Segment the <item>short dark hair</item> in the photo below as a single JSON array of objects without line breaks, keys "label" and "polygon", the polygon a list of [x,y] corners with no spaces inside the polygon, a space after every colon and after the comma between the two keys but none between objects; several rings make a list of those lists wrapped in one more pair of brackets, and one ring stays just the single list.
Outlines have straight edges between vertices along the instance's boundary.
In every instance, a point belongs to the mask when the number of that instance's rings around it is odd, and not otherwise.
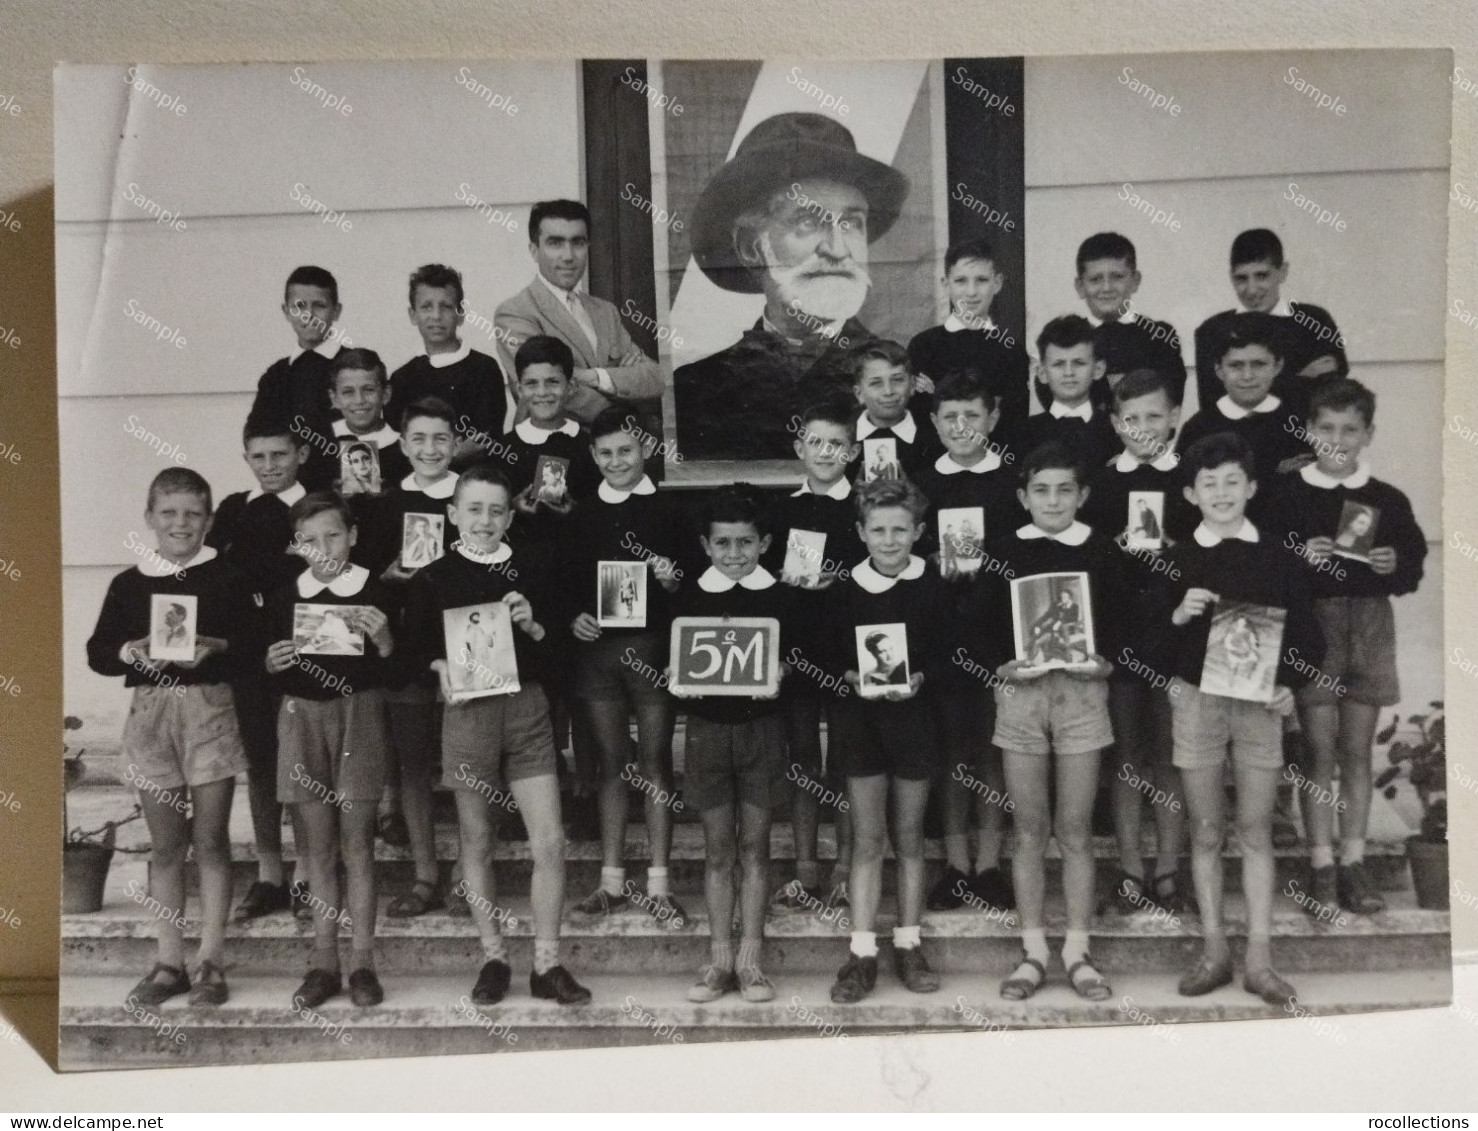
[{"label": "short dark hair", "polygon": [[408,291],[409,305],[414,308],[416,300],[416,288],[421,285],[436,288],[449,288],[455,290],[457,298],[457,305],[460,310],[465,297],[461,273],[451,267],[437,263],[422,265],[410,275]]},{"label": "short dark hair", "polygon": [[452,498],[453,503],[459,501],[463,488],[473,483],[483,483],[503,487],[507,499],[511,500],[513,495],[509,481],[503,470],[496,464],[490,461],[483,461],[470,466],[460,474],[454,487]]},{"label": "short dark hair", "polygon": [[419,399],[407,407],[401,418],[401,432],[409,431],[410,421],[416,418],[429,418],[444,421],[454,432],[456,428],[456,411],[451,404],[439,397],[428,396]]},{"label": "short dark hair", "polygon": [[1053,319],[1046,323],[1038,334],[1036,343],[1039,357],[1045,359],[1045,350],[1049,345],[1068,350],[1085,343],[1093,347],[1096,361],[1098,348],[1093,325],[1083,316],[1076,314],[1066,314]]},{"label": "short dark hair", "polygon": [[1150,368],[1136,368],[1125,375],[1112,389],[1113,410],[1117,414],[1127,401],[1159,392],[1163,392],[1174,407],[1182,403],[1177,394],[1176,383],[1161,371]]},{"label": "short dark hair", "polygon": [[302,285],[318,287],[328,290],[333,305],[339,304],[337,281],[334,276],[324,268],[312,265],[306,265],[295,268],[289,275],[284,286],[284,303],[288,302],[288,292],[293,285]]},{"label": "short dark hair", "polygon": [[915,523],[922,522],[928,510],[929,502],[920,489],[909,479],[882,478],[870,480],[858,486],[854,493],[859,520],[865,523],[868,514],[874,510],[889,507],[902,507],[910,511]]},{"label": "short dark hair", "polygon": [[1218,432],[1200,438],[1190,445],[1180,456],[1180,469],[1186,484],[1193,485],[1197,475],[1202,471],[1209,470],[1231,463],[1238,463],[1250,479],[1256,480],[1256,462],[1252,448],[1241,436],[1232,432]]},{"label": "short dark hair", "polygon": [[540,237],[540,225],[545,218],[572,221],[581,221],[585,222],[587,237],[591,232],[591,220],[588,208],[582,202],[565,199],[537,202],[531,209],[529,221],[530,242],[537,243]]},{"label": "short dark hair", "polygon": [[747,485],[737,484],[717,492],[704,506],[701,513],[701,532],[705,538],[711,537],[713,525],[717,523],[751,523],[762,537],[770,532],[768,507]]},{"label": "short dark hair", "polygon": [[1265,348],[1276,358],[1282,360],[1283,354],[1280,342],[1280,330],[1272,316],[1257,312],[1240,312],[1232,318],[1215,350],[1214,359],[1219,364],[1231,350],[1253,345],[1259,345]]},{"label": "short dark hair", "polygon": [[591,424],[589,430],[589,441],[593,445],[602,437],[620,432],[635,434],[631,425],[633,415],[630,408],[619,405],[610,405],[599,413]]},{"label": "short dark hair", "polygon": [[1284,260],[1284,249],[1278,236],[1271,230],[1264,228],[1244,230],[1236,236],[1232,242],[1230,254],[1230,265],[1233,270],[1243,264],[1253,262],[1269,262],[1275,267],[1282,267]]},{"label": "short dark hair", "polygon": [[1117,232],[1100,232],[1089,237],[1080,244],[1076,257],[1077,274],[1081,277],[1088,262],[1105,259],[1120,259],[1125,261],[1130,270],[1137,270],[1137,259],[1135,246],[1128,238]]},{"label": "short dark hair", "polygon": [[1367,428],[1373,424],[1376,404],[1375,394],[1365,385],[1353,378],[1336,378],[1319,385],[1311,395],[1308,413],[1308,422],[1313,423],[1321,410],[1339,412],[1353,409],[1361,415]]},{"label": "short dark hair", "polygon": [[197,472],[189,468],[177,467],[170,467],[162,470],[154,476],[148,489],[146,510],[152,511],[158,496],[166,494],[192,494],[202,497],[205,501],[207,514],[213,513],[212,493],[209,483]]},{"label": "short dark hair", "polygon": [[975,367],[966,367],[946,372],[937,383],[932,398],[932,407],[936,412],[945,401],[965,401],[980,399],[988,414],[997,407],[998,397],[989,379],[983,371]]},{"label": "short dark hair", "polygon": [[382,388],[388,383],[387,370],[382,360],[376,352],[370,349],[361,347],[343,348],[336,354],[330,365],[330,388],[334,386],[340,373],[349,370],[369,371],[375,373]]},{"label": "short dark hair", "polygon": [[295,531],[305,522],[323,513],[334,512],[339,514],[346,528],[353,529],[356,525],[352,510],[345,499],[334,491],[315,491],[305,495],[291,506],[289,514],[290,524]]},{"label": "short dark hair", "polygon": [[805,426],[815,422],[827,423],[850,429],[854,428],[858,413],[858,408],[855,402],[837,398],[831,398],[808,405],[799,416],[800,426],[797,431],[798,435],[805,431]]},{"label": "short dark hair", "polygon": [[570,347],[563,340],[547,335],[534,335],[527,338],[518,348],[514,357],[516,379],[521,377],[527,367],[537,364],[549,364],[557,366],[564,374],[567,380],[573,380],[574,358]]},{"label": "short dark hair", "polygon": [[853,350],[850,361],[852,374],[854,383],[860,382],[866,362],[873,360],[883,361],[891,366],[902,366],[911,376],[915,371],[906,349],[898,343],[888,339],[879,338],[864,343]]},{"label": "short dark hair", "polygon": [[1059,441],[1048,441],[1031,450],[1023,461],[1020,483],[1025,488],[1035,474],[1048,470],[1068,470],[1073,473],[1076,484],[1081,487],[1086,483],[1087,475],[1086,469],[1078,453]]},{"label": "short dark hair", "polygon": [[948,247],[944,259],[944,271],[946,276],[959,261],[977,259],[990,262],[993,268],[996,266],[995,252],[991,244],[985,237],[975,237],[954,243]]},{"label": "short dark hair", "polygon": [[253,439],[262,438],[288,437],[296,447],[307,443],[307,439],[298,435],[292,423],[286,418],[280,415],[265,413],[249,415],[242,431],[243,448]]}]

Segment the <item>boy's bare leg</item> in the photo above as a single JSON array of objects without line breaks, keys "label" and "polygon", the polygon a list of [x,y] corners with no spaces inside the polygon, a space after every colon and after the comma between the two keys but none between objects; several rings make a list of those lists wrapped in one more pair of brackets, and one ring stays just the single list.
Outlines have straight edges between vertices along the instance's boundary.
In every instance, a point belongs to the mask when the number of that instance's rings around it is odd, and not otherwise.
[{"label": "boy's bare leg", "polygon": [[161,905],[158,920],[158,963],[182,969],[185,963],[183,931],[179,924],[184,921],[186,855],[189,845],[188,823],[181,803],[186,788],[182,786],[173,791],[141,791],[140,798],[151,840],[149,895]]},{"label": "boy's bare leg", "polygon": [[1102,750],[1055,758],[1057,769],[1056,817],[1054,831],[1062,855],[1063,884],[1067,916],[1067,929],[1071,932],[1089,932],[1094,911],[1095,864],[1092,841],[1091,819]]},{"label": "boy's bare leg", "polygon": [[229,820],[235,782],[233,777],[192,788],[191,795],[195,863],[199,871],[202,909],[202,936],[199,959],[222,965],[226,924],[230,913],[232,878],[230,855]]},{"label": "boy's bare leg", "polygon": [[881,894],[883,861],[887,834],[887,813],[888,779],[884,773],[865,777],[848,777],[847,784],[853,822],[854,846],[853,870],[851,876],[851,899],[854,931],[875,932]]},{"label": "boy's bare leg", "polygon": [[339,816],[339,832],[348,888],[346,899],[352,918],[352,968],[357,969],[371,964],[376,930],[377,888],[374,864],[375,806],[369,802],[347,803]]},{"label": "boy's bare leg", "polygon": [[929,792],[929,781],[893,778],[891,782],[892,794],[893,842],[897,859],[898,883],[898,926],[911,927],[920,925],[925,899],[925,874],[923,820]]},{"label": "boy's bare leg", "polygon": [[999,867],[1004,838],[1006,783],[1001,750],[989,745],[981,753],[977,762],[978,778],[985,783],[990,794],[1000,799],[994,801],[977,794],[975,801],[978,829],[978,840],[975,858],[975,873],[981,873]]},{"label": "boy's bare leg", "polygon": [[[1334,864],[1333,843],[1335,829],[1334,780],[1337,759],[1340,724],[1340,708],[1338,704],[1321,704],[1300,705],[1299,712],[1305,744],[1312,754],[1311,779],[1314,788],[1300,788],[1299,804],[1303,811],[1314,868]],[[1367,794],[1369,779],[1369,753],[1367,748],[1366,759]],[[1365,808],[1368,814],[1368,796]]]},{"label": "boy's bare leg", "polygon": [[431,766],[437,706],[433,703],[393,702],[387,705],[392,741],[392,759],[399,769],[399,806],[405,819],[416,881],[435,884],[439,877],[434,843]]},{"label": "boy's bare leg", "polygon": [[1140,684],[1118,681],[1109,683],[1109,698],[1117,758],[1111,776],[1112,810],[1121,871],[1142,880],[1144,864],[1141,856],[1143,795],[1135,784],[1152,778],[1145,753],[1152,721],[1148,718],[1147,688]]},{"label": "boy's bare leg", "polygon": [[1192,873],[1204,940],[1204,959],[1218,965],[1229,960],[1230,950],[1223,921],[1223,876],[1221,856],[1225,835],[1224,764],[1181,770],[1188,812],[1192,857]]},{"label": "boy's bare leg", "polygon": [[[600,765],[599,808],[601,831],[603,869],[624,869],[625,832],[629,818],[629,782],[623,775],[623,768],[634,761],[634,751],[629,732],[629,712],[625,700],[593,700],[585,702],[591,731],[599,752]],[[611,895],[618,893],[607,888]]]},{"label": "boy's bare leg", "polygon": [[735,900],[735,874],[739,850],[734,805],[726,803],[702,809],[700,814],[704,832],[704,897],[710,925],[711,961],[725,971],[733,969],[732,934]]},{"label": "boy's bare leg", "polygon": [[[1363,859],[1363,847],[1367,832],[1372,801],[1372,778],[1371,751],[1379,718],[1380,707],[1346,700],[1339,706],[1339,729],[1338,748],[1340,772],[1339,829],[1342,848],[1341,864],[1348,864]],[[1352,846],[1358,851],[1350,860]]]},{"label": "boy's bare leg", "polygon": [[740,821],[739,843],[741,926],[742,942],[757,944],[762,940],[766,906],[769,894],[771,811],[768,807],[754,805],[741,801],[738,806]]},{"label": "boy's bare leg", "polygon": [[1237,797],[1237,823],[1242,859],[1242,885],[1248,911],[1248,937],[1246,967],[1248,971],[1260,971],[1271,967],[1271,944],[1272,906],[1276,881],[1271,828],[1281,770],[1237,766],[1235,770]]},{"label": "boy's bare leg", "polygon": [[1023,932],[1044,932],[1045,878],[1045,854],[1051,827],[1048,793],[1050,758],[1045,755],[1034,755],[1004,750],[1003,761],[1006,787],[1015,804],[1013,813],[1015,837],[1012,870],[1018,910]]},{"label": "boy's bare leg", "polygon": [[311,889],[314,932],[313,967],[337,974],[340,968],[337,940],[343,905],[338,888],[339,833],[337,811],[331,804],[319,800],[294,804],[306,833],[306,838],[299,855],[307,869],[307,881]]},{"label": "boy's bare leg", "polygon": [[534,918],[536,943],[555,944],[559,939],[565,887],[564,834],[561,819],[559,788],[557,774],[550,773],[511,781],[509,788],[522,813],[527,830],[533,866],[530,891]]},{"label": "boy's bare leg", "polygon": [[500,931],[492,913],[497,903],[494,875],[494,855],[496,844],[496,823],[483,796],[470,790],[458,789],[454,791],[458,816],[459,840],[459,856],[462,868],[462,880],[469,897],[467,901],[484,949],[500,945]]},{"label": "boy's bare leg", "polygon": [[[663,702],[639,703],[635,710],[638,733],[638,751],[643,778],[671,795],[675,795],[672,767],[672,744],[674,713],[669,703]],[[651,853],[650,866],[664,871],[668,868],[673,832],[673,813],[669,804],[664,804],[648,790],[644,790],[644,811]]]}]

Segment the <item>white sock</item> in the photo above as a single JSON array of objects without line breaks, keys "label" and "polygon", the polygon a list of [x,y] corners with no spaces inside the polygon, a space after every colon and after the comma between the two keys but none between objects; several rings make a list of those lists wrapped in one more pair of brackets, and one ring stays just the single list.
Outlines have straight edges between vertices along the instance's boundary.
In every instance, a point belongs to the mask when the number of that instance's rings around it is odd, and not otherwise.
[{"label": "white sock", "polygon": [[485,961],[495,961],[508,962],[508,955],[506,943],[502,935],[498,933],[493,935],[490,939],[484,939],[481,943]]},{"label": "white sock", "polygon": [[668,867],[649,867],[647,871],[647,894],[653,897],[666,896],[670,895],[668,883]]},{"label": "white sock", "polygon": [[918,924],[913,926],[897,926],[893,932],[893,944],[895,948],[900,950],[916,948],[921,944],[921,928]]},{"label": "white sock", "polygon": [[1347,866],[1363,862],[1366,841],[1362,838],[1356,839],[1351,838],[1344,841],[1341,848],[1341,863]]},{"label": "white sock", "polygon": [[850,952],[859,958],[876,957],[878,952],[877,939],[876,933],[871,931],[855,931],[851,933]]},{"label": "white sock", "polygon": [[1316,869],[1327,867],[1331,867],[1336,863],[1333,848],[1328,844],[1311,846],[1311,866]]},{"label": "white sock", "polygon": [[601,871],[601,889],[610,895],[622,895],[625,878],[625,868],[602,866]]},{"label": "white sock", "polygon": [[1089,932],[1077,930],[1068,930],[1065,934],[1065,939],[1062,952],[1064,965],[1069,967],[1074,963],[1083,959],[1088,952]]},{"label": "white sock", "polygon": [[1023,948],[1027,956],[1036,960],[1045,966],[1049,957],[1049,951],[1044,927],[1034,929],[1023,929],[1022,934],[1022,940]]}]

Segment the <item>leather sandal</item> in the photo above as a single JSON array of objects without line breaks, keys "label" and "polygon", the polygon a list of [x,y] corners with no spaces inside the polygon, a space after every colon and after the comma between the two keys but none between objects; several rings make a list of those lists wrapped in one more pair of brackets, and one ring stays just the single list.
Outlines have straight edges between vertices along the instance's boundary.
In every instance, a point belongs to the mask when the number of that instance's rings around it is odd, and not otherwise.
[{"label": "leather sandal", "polygon": [[410,891],[392,900],[386,911],[386,915],[391,918],[409,918],[422,915],[431,911],[445,909],[446,903],[436,882],[416,880]]},{"label": "leather sandal", "polygon": [[[1074,991],[1082,998],[1092,1001],[1102,1001],[1108,999],[1112,992],[1110,984],[1096,968],[1091,956],[1085,953],[1083,957],[1067,968],[1067,974]],[[1081,969],[1087,972],[1081,980],[1076,976]]]},{"label": "leather sandal", "polygon": [[[1000,995],[1003,999],[1013,1001],[1023,1001],[1031,998],[1046,980],[1046,969],[1044,964],[1023,952],[1015,970],[1000,985]],[[1029,967],[1036,972],[1035,978],[1020,975],[1021,967]]]}]

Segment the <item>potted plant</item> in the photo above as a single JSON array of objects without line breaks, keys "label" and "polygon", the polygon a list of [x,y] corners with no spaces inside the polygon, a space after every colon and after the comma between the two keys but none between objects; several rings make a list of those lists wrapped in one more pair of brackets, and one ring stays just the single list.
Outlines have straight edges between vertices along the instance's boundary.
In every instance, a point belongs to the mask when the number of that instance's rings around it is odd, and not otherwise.
[{"label": "potted plant", "polygon": [[1429,713],[1409,716],[1407,730],[1397,739],[1401,726],[1399,714],[1375,737],[1378,744],[1388,745],[1389,766],[1380,773],[1374,784],[1388,800],[1396,796],[1396,780],[1405,774],[1415,791],[1421,806],[1420,830],[1406,842],[1418,905],[1424,909],[1445,910],[1450,906],[1447,828],[1444,701],[1432,701]]},{"label": "potted plant", "polygon": [[[84,749],[72,752],[64,742],[64,822],[65,832],[63,850],[63,913],[94,913],[101,908],[107,875],[116,846],[117,828],[142,817],[142,809],[136,804],[129,815],[120,819],[106,821],[98,828],[86,830],[71,825],[65,794],[85,778]],[[83,725],[79,717],[65,716],[63,730],[76,730]],[[144,851],[124,849],[120,851]]]}]

